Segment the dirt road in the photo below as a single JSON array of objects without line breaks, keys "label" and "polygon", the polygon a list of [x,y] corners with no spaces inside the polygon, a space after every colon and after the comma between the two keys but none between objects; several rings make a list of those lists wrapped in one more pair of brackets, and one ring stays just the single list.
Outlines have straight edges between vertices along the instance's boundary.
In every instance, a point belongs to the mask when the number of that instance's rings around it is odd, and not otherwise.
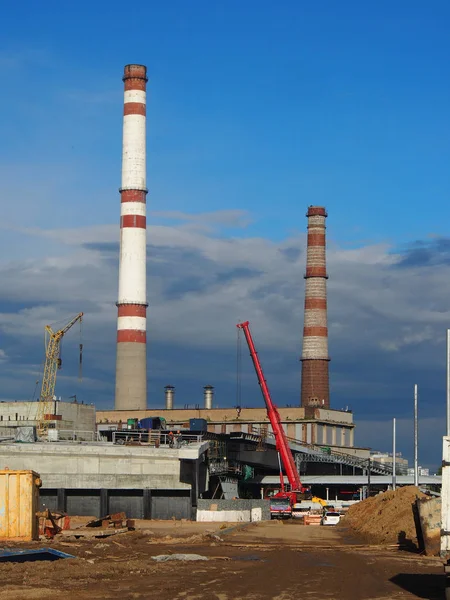
[{"label": "dirt road", "polygon": [[[26,544],[32,547],[47,545],[75,555],[75,559],[17,564],[7,563],[0,564],[1,600],[39,600],[53,596],[65,600],[145,599],[162,598],[186,600],[334,600],[387,600],[421,598],[431,600],[444,598],[442,568],[438,559],[428,558],[390,548],[365,546],[350,536],[345,528],[305,527],[295,523],[264,522],[228,533],[218,530],[218,526],[190,523],[158,523],[148,522],[145,529],[102,539]],[[156,562],[151,556],[175,553],[194,553],[209,557],[206,562]],[[214,535],[221,536],[222,541],[208,535],[208,529]]]}]

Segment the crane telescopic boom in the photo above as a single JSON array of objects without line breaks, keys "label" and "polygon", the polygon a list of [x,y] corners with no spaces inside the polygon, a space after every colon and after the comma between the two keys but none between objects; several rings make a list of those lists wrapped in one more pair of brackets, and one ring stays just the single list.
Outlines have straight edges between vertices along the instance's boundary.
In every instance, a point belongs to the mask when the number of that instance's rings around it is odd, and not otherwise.
[{"label": "crane telescopic boom", "polygon": [[[292,492],[298,492],[303,493],[306,491],[301,482],[299,474],[285,433],[281,423],[281,419],[277,408],[273,403],[271,397],[251,334],[249,327],[249,321],[237,324],[238,328],[243,330],[249,349],[263,397],[266,405],[268,417],[272,427],[276,442],[276,448],[281,458],[290,486]],[[282,494],[284,491],[284,485],[282,472],[280,474]]]}]

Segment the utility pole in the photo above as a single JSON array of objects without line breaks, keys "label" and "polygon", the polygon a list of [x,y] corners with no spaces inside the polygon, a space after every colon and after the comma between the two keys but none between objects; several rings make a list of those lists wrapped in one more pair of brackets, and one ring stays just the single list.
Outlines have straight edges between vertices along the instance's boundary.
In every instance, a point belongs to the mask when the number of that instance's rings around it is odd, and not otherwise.
[{"label": "utility pole", "polygon": [[450,437],[450,329],[447,329],[447,431],[446,435]]},{"label": "utility pole", "polygon": [[418,387],[416,383],[414,386],[414,486],[418,486],[419,482],[418,473]]},{"label": "utility pole", "polygon": [[396,488],[396,418],[393,418],[393,443],[392,458],[393,456],[392,465],[392,488],[395,492]]},{"label": "utility pole", "polygon": [[370,497],[371,487],[371,460],[369,456],[368,463],[368,472],[367,470],[368,476],[367,495],[368,499]]}]

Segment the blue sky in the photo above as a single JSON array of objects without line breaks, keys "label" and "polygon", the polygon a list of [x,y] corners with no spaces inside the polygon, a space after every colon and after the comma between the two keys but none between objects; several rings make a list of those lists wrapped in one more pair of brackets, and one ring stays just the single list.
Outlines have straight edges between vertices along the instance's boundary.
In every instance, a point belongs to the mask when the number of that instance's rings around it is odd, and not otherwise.
[{"label": "blue sky", "polygon": [[[197,401],[204,383],[215,383],[221,404],[234,404],[235,321],[250,318],[261,354],[264,350],[273,395],[282,406],[298,399],[303,291],[305,212],[309,204],[325,204],[329,213],[330,332],[333,406],[352,405],[358,425],[357,442],[388,450],[391,417],[400,418],[400,450],[411,457],[410,420],[413,383],[420,385],[423,408],[423,463],[438,465],[445,393],[445,330],[450,324],[448,305],[450,253],[448,249],[450,122],[448,3],[436,0],[429,8],[422,2],[323,2],[146,2],[134,9],[119,2],[37,3],[27,1],[1,8],[0,72],[6,93],[0,95],[0,198],[4,211],[0,244],[0,375],[4,398],[26,398],[32,393],[42,357],[42,325],[85,310],[86,379],[79,393],[104,408],[112,403],[121,142],[122,66],[136,61],[148,65],[149,309],[149,402],[155,405],[166,382],[175,384],[182,404]],[[77,386],[69,361],[58,382],[59,393],[70,395]],[[250,363],[245,385],[249,406],[260,402]],[[65,351],[74,353],[78,339],[65,340]]]}]

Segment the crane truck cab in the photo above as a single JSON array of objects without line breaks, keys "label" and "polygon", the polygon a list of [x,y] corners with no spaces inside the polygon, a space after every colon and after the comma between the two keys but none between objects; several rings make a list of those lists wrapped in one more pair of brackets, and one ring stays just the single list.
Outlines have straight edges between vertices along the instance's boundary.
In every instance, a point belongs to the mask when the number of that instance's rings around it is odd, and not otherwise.
[{"label": "crane truck cab", "polygon": [[271,519],[284,519],[292,517],[292,508],[291,503],[289,497],[281,497],[273,496],[269,498],[270,500],[270,509]]}]

